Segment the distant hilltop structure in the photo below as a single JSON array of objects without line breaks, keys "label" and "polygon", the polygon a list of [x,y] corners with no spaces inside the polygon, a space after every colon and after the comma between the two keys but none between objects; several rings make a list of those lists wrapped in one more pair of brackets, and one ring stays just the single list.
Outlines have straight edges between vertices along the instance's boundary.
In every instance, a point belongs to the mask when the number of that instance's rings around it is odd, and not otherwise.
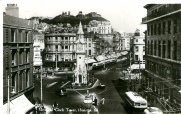
[{"label": "distant hilltop structure", "polygon": [[11,16],[18,17],[19,17],[19,6],[18,8],[17,4],[7,4],[7,6],[5,10],[6,10],[6,14]]}]

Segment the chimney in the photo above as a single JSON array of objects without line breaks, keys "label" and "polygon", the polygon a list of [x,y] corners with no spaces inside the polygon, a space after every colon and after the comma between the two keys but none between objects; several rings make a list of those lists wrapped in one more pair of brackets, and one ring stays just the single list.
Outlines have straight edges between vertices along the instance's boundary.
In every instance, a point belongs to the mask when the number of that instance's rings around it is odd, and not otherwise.
[{"label": "chimney", "polygon": [[18,17],[19,17],[19,6],[18,8],[17,4],[7,4],[6,10],[6,14],[11,16]]}]

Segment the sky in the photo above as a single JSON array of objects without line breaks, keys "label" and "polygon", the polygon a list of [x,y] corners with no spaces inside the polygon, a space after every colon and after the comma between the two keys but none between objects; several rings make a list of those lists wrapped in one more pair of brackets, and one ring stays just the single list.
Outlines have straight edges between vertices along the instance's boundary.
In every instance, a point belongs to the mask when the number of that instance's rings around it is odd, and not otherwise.
[{"label": "sky", "polygon": [[29,18],[33,16],[55,17],[63,12],[67,12],[70,11],[72,15],[76,15],[81,11],[85,14],[92,12],[96,12],[111,22],[113,29],[119,32],[130,32],[134,33],[137,28],[143,33],[146,29],[146,25],[142,24],[141,25],[142,18],[146,16],[146,9],[143,7],[147,4],[154,3],[179,3],[179,0],[0,0],[1,2],[2,7],[2,11],[5,11],[5,6],[6,8],[7,3],[13,3],[18,5],[19,9],[19,14],[20,18]]}]

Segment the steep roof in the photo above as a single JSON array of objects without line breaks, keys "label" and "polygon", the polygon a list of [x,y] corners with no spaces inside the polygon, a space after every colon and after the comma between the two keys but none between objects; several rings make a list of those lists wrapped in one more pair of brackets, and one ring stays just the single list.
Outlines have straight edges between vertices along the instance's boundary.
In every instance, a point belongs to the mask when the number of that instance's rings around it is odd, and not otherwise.
[{"label": "steep roof", "polygon": [[84,34],[82,27],[82,25],[80,21],[78,30],[77,34]]}]

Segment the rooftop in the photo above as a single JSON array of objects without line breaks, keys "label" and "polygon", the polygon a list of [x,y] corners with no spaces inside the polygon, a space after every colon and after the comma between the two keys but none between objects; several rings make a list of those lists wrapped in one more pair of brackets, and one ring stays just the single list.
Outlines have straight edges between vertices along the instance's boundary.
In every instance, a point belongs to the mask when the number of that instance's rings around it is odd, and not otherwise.
[{"label": "rooftop", "polygon": [[33,22],[32,21],[20,18],[11,16],[9,15],[4,14],[3,17],[3,24],[14,26],[28,28],[32,29],[33,27]]}]

